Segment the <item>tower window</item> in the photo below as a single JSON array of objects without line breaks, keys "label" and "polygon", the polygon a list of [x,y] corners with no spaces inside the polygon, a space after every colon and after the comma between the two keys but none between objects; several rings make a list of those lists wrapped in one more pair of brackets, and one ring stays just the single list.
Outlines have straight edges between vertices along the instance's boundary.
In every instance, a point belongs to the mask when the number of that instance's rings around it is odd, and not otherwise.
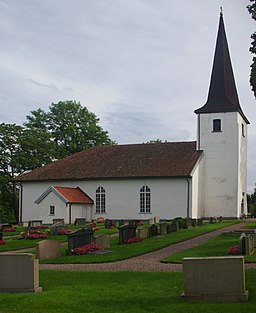
[{"label": "tower window", "polygon": [[213,132],[221,132],[221,120],[219,119],[214,119],[213,122]]},{"label": "tower window", "polygon": [[149,187],[147,186],[143,186],[140,190],[140,213],[150,213],[151,211],[151,192]]},{"label": "tower window", "polygon": [[96,193],[96,213],[106,213],[106,192],[104,188],[100,186],[100,187],[97,188]]},{"label": "tower window", "polygon": [[242,124],[242,136],[245,137],[245,131],[244,124]]}]

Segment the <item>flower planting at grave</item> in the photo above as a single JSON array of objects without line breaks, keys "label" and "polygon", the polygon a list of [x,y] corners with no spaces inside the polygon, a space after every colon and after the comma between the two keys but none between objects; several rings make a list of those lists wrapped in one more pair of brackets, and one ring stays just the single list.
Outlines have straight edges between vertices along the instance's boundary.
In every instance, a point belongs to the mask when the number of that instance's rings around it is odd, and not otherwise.
[{"label": "flower planting at grave", "polygon": [[134,237],[135,238],[130,238],[126,241],[123,243],[128,244],[134,243],[141,242],[144,240],[142,238]]},{"label": "flower planting at grave", "polygon": [[81,247],[75,248],[72,250],[71,249],[72,254],[78,255],[82,255],[86,254],[96,251],[104,250],[97,244],[88,244],[86,245]]},{"label": "flower planting at grave", "polygon": [[32,233],[27,236],[27,239],[35,240],[36,239],[43,239],[48,237],[45,233],[41,233],[37,232],[39,233]]},{"label": "flower planting at grave", "polygon": [[37,230],[44,229],[48,229],[49,227],[45,225],[41,225],[37,226],[34,226],[33,229]]},{"label": "flower planting at grave", "polygon": [[93,228],[94,231],[99,231],[101,229],[98,227]]},{"label": "flower planting at grave", "polygon": [[5,241],[1,240],[0,241],[0,245],[5,245],[7,243]]},{"label": "flower planting at grave", "polygon": [[238,246],[233,246],[229,248],[227,252],[228,255],[240,255],[240,247]]},{"label": "flower planting at grave", "polygon": [[16,230],[16,228],[10,227],[8,228],[4,228],[3,231],[6,232],[15,232]]},{"label": "flower planting at grave", "polygon": [[71,232],[73,231],[71,230],[62,230],[58,232],[58,235],[66,235],[70,233]]}]

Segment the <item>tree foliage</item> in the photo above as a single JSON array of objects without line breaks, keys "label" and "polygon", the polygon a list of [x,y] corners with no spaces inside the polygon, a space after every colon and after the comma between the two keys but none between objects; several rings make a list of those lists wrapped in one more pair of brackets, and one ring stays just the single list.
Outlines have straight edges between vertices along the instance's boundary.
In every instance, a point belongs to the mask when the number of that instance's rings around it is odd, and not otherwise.
[{"label": "tree foliage", "polygon": [[49,108],[49,112],[45,112],[41,109],[32,111],[30,116],[27,116],[27,121],[22,125],[0,123],[0,217],[3,222],[12,217],[18,220],[18,203],[17,186],[13,180],[17,175],[49,163],[54,160],[59,159],[96,145],[115,143],[109,137],[107,132],[103,130],[99,124],[99,120],[94,113],[90,112],[78,102],[72,101],[61,101],[57,103],[52,103]]},{"label": "tree foliage", "polygon": [[103,130],[99,124],[99,120],[94,113],[90,112],[87,108],[82,106],[79,102],[73,101],[61,101],[57,103],[52,103],[49,109],[49,112],[45,112],[40,109],[31,112],[31,116],[27,116],[27,120],[26,127],[39,129],[48,133],[51,137],[55,145],[56,158],[61,158],[86,149],[96,145],[109,144],[115,143],[108,137],[108,132]]},{"label": "tree foliage", "polygon": [[[251,46],[249,49],[250,52],[254,55],[252,61],[251,67],[250,82],[251,87],[255,97],[256,99],[256,32],[255,32],[251,35],[252,43],[251,41]],[[253,3],[249,5],[248,4],[247,8],[253,20],[254,19],[256,22],[256,4],[255,0],[251,0],[249,1]]]}]

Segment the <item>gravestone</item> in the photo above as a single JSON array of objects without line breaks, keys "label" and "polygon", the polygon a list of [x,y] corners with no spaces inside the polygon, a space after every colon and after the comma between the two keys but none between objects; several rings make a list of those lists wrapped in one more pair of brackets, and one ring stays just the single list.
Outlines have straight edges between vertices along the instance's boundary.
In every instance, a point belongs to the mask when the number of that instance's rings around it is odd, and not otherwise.
[{"label": "gravestone", "polygon": [[119,226],[121,226],[125,224],[125,222],[122,218],[122,220],[119,220]]},{"label": "gravestone", "polygon": [[134,225],[123,225],[118,227],[119,233],[119,244],[123,244],[127,242],[130,238],[135,238],[136,236],[136,226]]},{"label": "gravestone", "polygon": [[65,225],[65,223],[64,218],[56,218],[54,219],[53,220],[53,224],[60,224]]},{"label": "gravestone", "polygon": [[154,223],[154,218],[150,218],[149,223],[151,225],[155,224]]},{"label": "gravestone", "polygon": [[158,236],[158,230],[157,225],[154,224],[150,226],[149,229],[149,236],[152,237]]},{"label": "gravestone", "polygon": [[61,246],[59,241],[55,240],[45,240],[38,242],[36,245],[36,258],[40,260],[39,261],[47,259],[52,259],[57,258],[61,256],[61,252],[60,248]]},{"label": "gravestone", "polygon": [[215,217],[210,217],[209,222],[210,224],[215,223],[217,222],[217,218]]},{"label": "gravestone", "polygon": [[42,226],[42,222],[44,221],[40,220],[30,220],[28,226],[29,227],[33,227]]},{"label": "gravestone", "polygon": [[159,223],[160,217],[159,216],[155,216],[154,219],[154,224],[157,223]]},{"label": "gravestone", "polygon": [[0,239],[2,242],[3,238],[3,233],[1,228],[0,230]]},{"label": "gravestone", "polygon": [[34,293],[42,291],[42,289],[39,285],[39,260],[34,258],[36,257],[32,254],[24,253],[7,253],[3,254],[0,254],[0,265],[1,271],[0,288],[0,292],[7,293]]},{"label": "gravestone", "polygon": [[203,224],[203,220],[204,219],[200,218],[198,219],[197,220],[197,226],[202,226]]},{"label": "gravestone", "polygon": [[96,227],[97,226],[95,222],[90,222],[92,223],[86,223],[86,228],[92,229]]},{"label": "gravestone", "polygon": [[170,225],[170,232],[175,232],[179,230],[178,222],[172,222]]},{"label": "gravestone", "polygon": [[240,249],[242,255],[251,255],[253,254],[255,250],[254,245],[254,238],[253,234],[246,235],[245,233],[242,233],[239,239],[239,243]]},{"label": "gravestone", "polygon": [[75,224],[77,226],[85,225],[86,223],[86,218],[76,218],[75,221],[74,225]]},{"label": "gravestone", "polygon": [[167,233],[168,224],[165,222],[164,223],[160,223],[160,235],[166,235]]},{"label": "gravestone", "polygon": [[68,243],[68,247],[67,254],[71,254],[71,250],[90,244],[94,243],[93,230],[89,229],[81,228],[83,229],[79,229],[72,232],[67,235]]},{"label": "gravestone", "polygon": [[57,223],[50,226],[50,235],[54,235],[52,236],[58,235],[59,232],[67,229],[67,226],[62,224]]},{"label": "gravestone", "polygon": [[244,258],[241,256],[235,256],[231,257],[218,257],[184,258],[183,261],[184,288],[184,292],[182,295],[185,299],[192,300],[201,300],[205,302],[244,302],[248,300],[248,292],[245,288],[245,277]]},{"label": "gravestone", "polygon": [[138,232],[137,237],[143,239],[143,240],[149,237],[149,228],[147,227],[140,227],[139,229],[138,227]]},{"label": "gravestone", "polygon": [[106,229],[108,229],[112,228],[112,220],[108,219],[105,219],[105,220],[104,224]]},{"label": "gravestone", "polygon": [[105,249],[110,248],[110,236],[106,234],[101,234],[94,237],[95,244],[97,244],[101,247],[99,248]]}]

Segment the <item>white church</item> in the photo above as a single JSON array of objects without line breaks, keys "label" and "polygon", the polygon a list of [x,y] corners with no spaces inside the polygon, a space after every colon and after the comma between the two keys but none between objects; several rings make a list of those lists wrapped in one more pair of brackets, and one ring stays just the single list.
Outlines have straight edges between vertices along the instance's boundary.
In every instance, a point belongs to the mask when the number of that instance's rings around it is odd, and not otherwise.
[{"label": "white church", "polygon": [[75,154],[22,175],[16,179],[20,184],[20,203],[19,214],[20,222],[27,222],[31,220],[43,220],[43,223],[52,223],[54,219],[63,218],[66,223],[73,223],[76,218],[85,218],[89,221],[100,217],[118,220],[125,219],[148,220],[156,215],[162,220],[174,218],[179,216],[194,218],[220,216],[224,218],[239,218],[247,213],[246,191],[247,187],[247,126],[249,122],[243,112],[239,102],[227,42],[222,13],[221,13],[209,90],[208,97],[206,104],[195,111],[197,118],[197,140],[190,142],[174,142],[124,145],[97,146]]}]

